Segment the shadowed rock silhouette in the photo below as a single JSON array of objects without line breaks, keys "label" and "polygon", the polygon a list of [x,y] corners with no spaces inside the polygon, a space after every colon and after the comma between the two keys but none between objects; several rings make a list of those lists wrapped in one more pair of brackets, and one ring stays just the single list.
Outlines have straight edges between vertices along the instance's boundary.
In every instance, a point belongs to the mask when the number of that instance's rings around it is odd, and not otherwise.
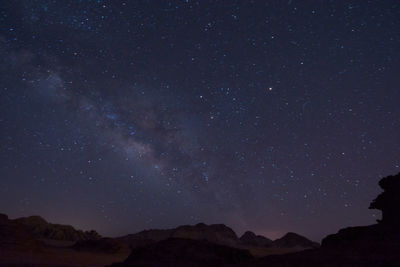
[{"label": "shadowed rock silhouette", "polygon": [[53,224],[48,222],[39,216],[30,216],[19,218],[14,220],[14,223],[22,225],[29,229],[35,236],[37,238],[59,240],[65,240],[72,241],[87,240],[98,239],[102,237],[95,231],[87,231],[77,230],[73,227],[69,225]]},{"label": "shadowed rock silhouette", "polygon": [[250,231],[246,231],[240,238],[241,245],[242,244],[246,246],[260,246],[264,247],[271,246],[272,244],[272,240],[260,235],[256,235],[256,234]]},{"label": "shadowed rock silhouette", "polygon": [[378,197],[371,202],[369,209],[377,209],[382,211],[382,219],[377,222],[387,225],[399,226],[400,222],[400,207],[399,209],[400,201],[400,173],[394,176],[389,176],[384,178],[380,180],[379,185],[384,191]]},{"label": "shadowed rock silhouette", "polygon": [[398,225],[400,182],[400,174],[383,178],[379,183],[384,191],[371,203],[370,208],[382,210],[382,220],[377,224],[366,226],[349,227],[339,230],[338,233],[329,235],[322,240],[321,248],[283,255],[275,255],[266,257],[249,262],[247,266],[400,266],[400,230]]},{"label": "shadowed rock silhouette", "polygon": [[[384,191],[371,203],[370,208],[382,210],[382,218],[379,223],[367,226],[348,227],[323,239],[321,247],[316,243],[294,233],[289,233],[278,239],[273,241],[248,231],[239,239],[232,229],[222,224],[207,225],[202,223],[195,225],[184,225],[173,229],[161,230],[148,230],[118,238],[100,238],[95,231],[85,232],[77,230],[70,226],[47,223],[42,217],[35,216],[11,220],[5,215],[0,214],[0,252],[7,250],[15,262],[20,263],[20,255],[27,255],[26,251],[44,256],[37,259],[42,263],[52,255],[53,259],[52,263],[57,262],[59,256],[66,252],[70,255],[85,255],[89,258],[100,257],[102,265],[119,262],[112,266],[224,266],[228,265],[245,266],[400,266],[400,230],[399,226],[400,174],[383,178],[379,184]],[[72,245],[68,247],[58,248],[42,242],[49,238],[58,240],[74,240]],[[76,258],[76,264],[70,266],[83,266],[80,258]],[[7,260],[7,255],[0,253],[0,260]],[[111,261],[114,254],[118,256],[118,260]],[[32,264],[28,259],[22,263]],[[87,260],[88,266],[92,260]],[[14,260],[18,255],[18,261]],[[288,253],[301,250],[300,252]]]},{"label": "shadowed rock silhouette", "polygon": [[169,229],[161,230],[159,229],[145,230],[135,234],[132,234],[118,238],[119,240],[129,244],[132,248],[136,247],[140,245],[148,244],[164,240],[170,238],[178,238],[198,240],[206,240],[218,244],[230,246],[237,246],[239,243],[239,239],[234,231],[230,228],[222,224],[207,225],[203,223],[199,223],[195,225],[184,225],[173,229]]},{"label": "shadowed rock silhouette", "polygon": [[295,233],[289,232],[282,237],[274,241],[273,240],[273,245],[277,247],[281,247],[288,248],[293,247],[314,248],[318,248],[320,245],[318,243],[311,241],[308,239],[300,235]]},{"label": "shadowed rock silhouette", "polygon": [[361,249],[368,249],[373,248],[377,251],[381,248],[389,249],[398,247],[400,243],[399,215],[400,211],[399,205],[400,201],[400,173],[394,176],[388,176],[380,180],[379,185],[384,191],[377,198],[373,200],[369,207],[371,209],[377,209],[382,211],[382,220],[377,220],[378,224],[367,226],[349,227],[341,230],[336,234],[330,235],[323,239],[322,244],[323,247],[336,248],[346,248],[354,250]]}]

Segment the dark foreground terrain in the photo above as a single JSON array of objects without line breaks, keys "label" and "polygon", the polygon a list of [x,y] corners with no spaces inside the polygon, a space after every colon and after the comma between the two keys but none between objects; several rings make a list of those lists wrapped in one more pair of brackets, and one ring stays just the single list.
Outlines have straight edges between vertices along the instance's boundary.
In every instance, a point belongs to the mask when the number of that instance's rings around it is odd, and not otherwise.
[{"label": "dark foreground terrain", "polygon": [[187,264],[195,265],[207,263],[207,266],[245,263],[262,256],[276,254],[283,254],[318,247],[320,245],[294,233],[289,233],[274,241],[248,231],[240,239],[232,229],[222,224],[209,225],[203,224],[180,226],[174,229],[158,230],[147,230],[116,238],[108,238],[102,237],[94,231],[84,232],[67,225],[52,224],[37,216],[15,219],[9,219],[6,215],[0,214],[0,264],[4,266],[105,266],[114,263],[115,266],[149,265],[159,265],[187,266]]},{"label": "dark foreground terrain", "polygon": [[248,231],[240,237],[230,228],[222,224],[207,225],[203,224],[180,226],[174,229],[158,230],[147,230],[116,238],[104,238],[94,231],[81,231],[66,225],[52,224],[37,216],[11,220],[6,215],[0,214],[0,265],[5,266],[195,266],[400,266],[400,215],[398,203],[400,203],[400,174],[383,178],[379,184],[384,191],[371,203],[370,208],[382,210],[382,219],[373,225],[346,228],[324,238],[321,245],[295,233],[288,233],[275,241]]}]

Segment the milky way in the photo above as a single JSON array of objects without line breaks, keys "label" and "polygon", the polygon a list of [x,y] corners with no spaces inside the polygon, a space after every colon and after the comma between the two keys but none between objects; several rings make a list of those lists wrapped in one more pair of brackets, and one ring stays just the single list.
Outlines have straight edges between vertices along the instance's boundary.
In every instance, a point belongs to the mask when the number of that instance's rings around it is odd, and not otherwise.
[{"label": "milky way", "polygon": [[317,240],[343,226],[373,223],[381,214],[366,208],[379,192],[378,179],[400,171],[400,77],[400,4],[396,1],[266,1],[39,1],[5,1],[0,8],[0,73],[1,111],[0,115],[1,147],[0,211],[13,217],[37,214],[53,222],[67,223],[83,229],[95,229],[105,235],[115,236],[150,228],[166,228],[195,223],[225,223],[240,234],[246,229],[275,238],[290,230]]}]

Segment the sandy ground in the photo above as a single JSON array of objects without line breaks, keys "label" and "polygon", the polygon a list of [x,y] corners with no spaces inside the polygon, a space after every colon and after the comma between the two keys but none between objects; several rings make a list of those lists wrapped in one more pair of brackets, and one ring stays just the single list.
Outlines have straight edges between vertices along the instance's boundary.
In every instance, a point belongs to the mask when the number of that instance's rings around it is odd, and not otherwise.
[{"label": "sandy ground", "polygon": [[251,254],[255,257],[262,257],[272,255],[280,255],[289,253],[296,252],[304,250],[305,249],[301,247],[285,248],[265,247],[266,248],[260,247],[250,247],[252,248],[247,248]]},{"label": "sandy ground", "polygon": [[69,266],[88,266],[103,266],[111,264],[111,263],[124,261],[129,255],[130,251],[125,251],[113,254],[89,252],[81,252],[66,248],[47,248],[40,251],[19,251],[3,249],[0,250],[0,266],[53,266],[51,267],[62,266],[64,267]]},{"label": "sandy ground", "polygon": [[[113,254],[109,253],[78,251],[69,247],[75,243],[73,242],[41,239],[41,241],[47,245],[39,249],[32,250],[14,249],[3,247],[0,248],[0,266],[53,266],[51,267],[61,266],[65,267],[70,266],[82,266],[86,267],[93,266],[93,267],[110,265],[115,262],[123,262],[129,255],[131,250],[126,247],[118,253]],[[246,247],[254,257],[260,257],[277,254],[283,254],[302,250],[304,248],[278,248]]]}]

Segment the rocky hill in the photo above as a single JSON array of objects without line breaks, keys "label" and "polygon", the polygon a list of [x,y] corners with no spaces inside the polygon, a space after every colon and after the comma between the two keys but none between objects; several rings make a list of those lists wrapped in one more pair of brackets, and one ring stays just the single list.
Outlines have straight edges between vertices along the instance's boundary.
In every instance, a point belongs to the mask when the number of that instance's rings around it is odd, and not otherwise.
[{"label": "rocky hill", "polygon": [[301,247],[304,248],[318,248],[320,245],[318,243],[311,241],[308,239],[300,235],[295,233],[289,232],[282,237],[278,239],[277,239],[272,242],[273,246],[283,248]]},{"label": "rocky hill", "polygon": [[132,247],[136,247],[140,245],[152,243],[171,238],[180,238],[196,240],[206,240],[213,243],[231,246],[236,246],[239,244],[239,240],[237,236],[234,231],[230,228],[222,224],[207,225],[202,223],[194,225],[188,225],[180,226],[176,228],[172,229],[162,230],[155,229],[142,231],[138,233],[125,236],[118,238],[120,240],[128,243]]},{"label": "rocky hill", "polygon": [[133,248],[140,246],[149,244],[170,238],[179,238],[195,240],[206,240],[213,243],[239,248],[256,247],[264,248],[267,247],[289,248],[296,247],[299,249],[314,248],[319,246],[319,244],[311,241],[304,237],[294,233],[288,233],[283,237],[274,241],[271,240],[263,236],[254,234],[253,232],[247,231],[239,238],[233,230],[224,224],[219,224],[207,225],[203,223],[201,223],[194,225],[184,225],[173,229],[161,230],[157,229],[147,230],[117,238],[119,240],[130,245]]},{"label": "rocky hill", "polygon": [[240,242],[235,232],[230,228],[223,224],[219,224],[207,225],[203,223],[200,223],[193,226],[189,225],[182,226],[178,227],[172,232],[171,237],[174,238],[181,238],[197,240],[206,240],[213,243],[225,245],[230,246],[235,246]]},{"label": "rocky hill", "polygon": [[273,242],[272,240],[260,235],[256,235],[256,234],[250,231],[246,231],[240,238],[240,243],[244,245],[245,246],[267,247],[271,246]]},{"label": "rocky hill", "polygon": [[42,218],[38,216],[32,216],[20,218],[13,220],[14,223],[25,226],[36,238],[41,239],[49,239],[58,240],[75,241],[84,240],[99,239],[101,236],[95,231],[87,231],[77,230],[73,227],[69,225],[53,224],[48,222]]},{"label": "rocky hill", "polygon": [[7,215],[0,214],[0,250],[4,249],[27,250],[31,251],[40,250],[43,244],[35,238],[34,234],[28,229],[22,225],[14,223],[13,221],[9,219]]}]

